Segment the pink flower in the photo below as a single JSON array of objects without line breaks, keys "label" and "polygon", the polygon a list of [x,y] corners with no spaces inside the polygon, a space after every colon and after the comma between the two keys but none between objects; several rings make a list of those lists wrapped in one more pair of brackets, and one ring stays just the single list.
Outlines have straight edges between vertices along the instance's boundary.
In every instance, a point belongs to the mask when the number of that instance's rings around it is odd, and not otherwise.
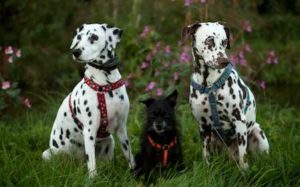
[{"label": "pink flower", "polygon": [[252,32],[252,27],[250,21],[247,20],[243,23],[243,27],[244,31],[249,33]]},{"label": "pink flower", "polygon": [[20,58],[21,56],[21,50],[19,49],[18,48],[15,52],[16,57]]},{"label": "pink flower", "polygon": [[166,45],[164,49],[164,51],[167,55],[168,54],[171,52],[171,49],[169,45]]},{"label": "pink flower", "polygon": [[146,38],[149,34],[151,31],[151,27],[149,26],[145,26],[143,31],[140,35],[141,38]]},{"label": "pink flower", "polygon": [[163,90],[161,88],[157,88],[156,91],[156,95],[158,96],[162,96],[163,94]]},{"label": "pink flower", "polygon": [[11,86],[9,81],[5,81],[3,82],[2,83],[2,89],[5,90],[10,88]]},{"label": "pink flower", "polygon": [[7,59],[7,60],[9,63],[13,63],[13,56],[9,56]]},{"label": "pink flower", "polygon": [[269,64],[278,64],[278,59],[276,55],[274,50],[270,50],[267,55],[267,58],[266,63]]},{"label": "pink flower", "polygon": [[243,66],[245,66],[247,63],[246,59],[245,59],[243,51],[240,51],[238,54],[238,59],[239,59],[238,63]]},{"label": "pink flower", "polygon": [[202,4],[205,4],[206,2],[206,0],[200,0],[201,5]]},{"label": "pink flower", "polygon": [[267,89],[266,88],[266,86],[265,81],[261,80],[258,82],[259,87],[263,90]]},{"label": "pink flower", "polygon": [[184,47],[182,52],[180,56],[180,58],[183,62],[187,62],[186,63],[191,61],[191,57],[189,53],[188,54],[189,48],[188,47]]},{"label": "pink flower", "polygon": [[252,49],[248,43],[245,43],[243,47],[243,49],[247,52],[252,53]]},{"label": "pink flower", "polygon": [[150,82],[145,89],[146,92],[147,90],[147,92],[154,89],[156,85],[156,83],[154,82]]},{"label": "pink flower", "polygon": [[174,72],[173,77],[173,78],[175,81],[179,79],[179,73],[178,72]]},{"label": "pink flower", "polygon": [[12,46],[7,46],[9,47],[5,48],[5,54],[8,55],[12,55],[13,54],[13,50]]},{"label": "pink flower", "polygon": [[27,97],[23,97],[22,99],[22,103],[25,107],[30,108],[32,107],[30,102],[28,98]]},{"label": "pink flower", "polygon": [[149,67],[149,63],[147,62],[143,62],[141,65],[141,69],[144,70],[148,68]]},{"label": "pink flower", "polygon": [[184,6],[188,7],[188,5],[189,7],[192,2],[192,0],[184,0]]}]

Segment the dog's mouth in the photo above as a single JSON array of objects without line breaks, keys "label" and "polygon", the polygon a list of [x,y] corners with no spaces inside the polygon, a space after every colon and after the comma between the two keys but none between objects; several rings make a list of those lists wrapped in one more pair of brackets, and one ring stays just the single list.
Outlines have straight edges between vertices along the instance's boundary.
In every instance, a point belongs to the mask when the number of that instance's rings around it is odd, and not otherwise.
[{"label": "dog's mouth", "polygon": [[161,134],[168,130],[167,125],[165,121],[161,122],[154,122],[151,129],[155,131],[156,133]]}]

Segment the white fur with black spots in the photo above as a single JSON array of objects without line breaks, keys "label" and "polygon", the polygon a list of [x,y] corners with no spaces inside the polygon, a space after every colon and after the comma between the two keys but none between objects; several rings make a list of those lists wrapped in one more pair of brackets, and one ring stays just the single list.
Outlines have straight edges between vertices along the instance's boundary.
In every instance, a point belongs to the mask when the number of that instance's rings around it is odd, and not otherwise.
[{"label": "white fur with black spots", "polygon": [[[87,85],[82,79],[75,87],[71,93],[65,98],[58,111],[50,136],[49,149],[45,150],[42,155],[45,160],[49,160],[54,154],[61,153],[75,154],[82,157],[86,155],[89,176],[93,177],[97,174],[96,169],[96,157],[105,158],[111,160],[113,156],[115,143],[112,134],[105,138],[97,138],[97,132],[100,125],[100,120],[101,116],[98,107],[97,92]],[[105,24],[84,24],[74,32],[73,40],[71,46],[73,57],[78,62],[86,64],[85,76],[99,85],[105,85],[116,82],[121,78],[121,74],[117,68],[107,69],[104,70],[100,68],[106,66],[115,59],[115,49],[122,35],[122,29]],[[132,155],[130,143],[127,133],[127,118],[130,104],[125,85],[104,94],[106,103],[108,120],[107,132],[116,134],[120,142],[123,153],[131,168],[135,167],[134,159]],[[83,127],[81,129],[75,122],[69,107],[69,96],[71,96],[71,105],[77,119],[82,123]]]},{"label": "white fur with black spots", "polygon": [[[248,163],[244,158],[248,150],[253,153],[262,152],[269,153],[269,144],[266,136],[256,121],[256,105],[254,96],[235,70],[232,68],[232,72],[221,88],[214,92],[217,103],[217,107],[221,128],[225,130],[233,129],[235,133],[221,139],[219,131],[214,131],[213,122],[208,96],[206,93],[201,93],[190,85],[190,104],[192,109],[192,113],[199,123],[200,133],[203,143],[203,156],[208,164],[213,148],[219,150],[224,147],[229,147],[230,151],[234,157],[239,162],[239,166],[243,169],[248,169]],[[198,84],[209,88],[213,83],[219,79],[224,71],[226,66],[230,63],[226,54],[226,48],[230,48],[230,35],[228,27],[222,23],[216,22],[210,22],[206,23],[197,23],[184,27],[182,34],[182,45],[191,35],[192,39],[193,64],[194,68],[192,75],[192,79]],[[249,98],[250,104],[246,105]]]}]

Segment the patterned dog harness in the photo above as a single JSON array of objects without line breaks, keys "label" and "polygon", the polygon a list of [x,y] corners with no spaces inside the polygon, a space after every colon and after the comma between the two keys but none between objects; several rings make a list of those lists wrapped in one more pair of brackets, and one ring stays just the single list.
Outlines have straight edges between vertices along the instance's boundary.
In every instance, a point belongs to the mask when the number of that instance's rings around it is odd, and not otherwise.
[{"label": "patterned dog harness", "polygon": [[171,150],[177,143],[177,136],[175,136],[173,141],[169,144],[166,144],[162,145],[154,142],[152,138],[148,135],[147,138],[150,145],[158,150],[162,150],[163,151],[162,160],[162,164],[165,168],[167,166],[168,162],[168,156],[169,150]]},{"label": "patterned dog harness", "polygon": [[[104,138],[110,135],[111,134],[107,132],[108,121],[107,110],[105,98],[105,93],[107,93],[111,91],[119,88],[124,85],[125,85],[125,82],[121,79],[114,83],[109,84],[101,86],[96,83],[91,79],[84,77],[84,83],[97,92],[98,103],[98,107],[100,111],[100,117],[101,115],[100,124],[97,134],[97,138]],[[71,95],[70,93],[69,100],[69,108],[72,114],[74,121],[81,130],[83,129],[83,125],[76,116],[76,110],[75,106],[72,110]]]},{"label": "patterned dog harness", "polygon": [[[223,135],[230,135],[234,134],[234,129],[232,129],[224,130],[221,126],[219,121],[219,117],[217,107],[217,103],[215,93],[218,89],[222,87],[222,86],[229,77],[232,71],[233,67],[231,63],[229,63],[220,78],[215,82],[213,84],[211,87],[205,87],[196,83],[191,77],[191,81],[190,85],[195,89],[198,90],[201,94],[206,93],[204,94],[208,94],[209,102],[212,114],[213,128],[219,132]],[[250,103],[250,98],[248,88],[246,88],[247,92],[246,91],[247,97],[247,101],[246,106],[244,110],[244,113],[246,113],[251,102]]]}]

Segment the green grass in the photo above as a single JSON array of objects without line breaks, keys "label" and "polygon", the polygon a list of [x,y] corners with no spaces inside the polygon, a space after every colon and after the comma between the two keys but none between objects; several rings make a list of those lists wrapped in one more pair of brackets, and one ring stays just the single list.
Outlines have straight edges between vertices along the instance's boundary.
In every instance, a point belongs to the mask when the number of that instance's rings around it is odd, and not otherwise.
[{"label": "green grass", "polygon": [[[270,155],[258,157],[249,156],[250,168],[248,172],[244,174],[240,172],[233,161],[227,158],[225,154],[214,156],[211,165],[207,166],[202,160],[201,151],[201,145],[199,139],[198,126],[192,115],[187,102],[184,102],[177,107],[179,121],[181,124],[181,131],[183,138],[183,143],[185,162],[188,169],[185,174],[178,174],[171,170],[165,177],[159,178],[156,184],[158,186],[300,186],[300,156],[299,152],[300,144],[300,119],[297,109],[291,108],[287,108],[269,103],[258,103],[258,120],[268,136],[271,147]],[[93,180],[88,180],[86,164],[84,161],[64,155],[58,155],[51,162],[46,162],[41,159],[41,153],[48,147],[49,135],[60,101],[48,98],[43,109],[29,112],[23,116],[10,121],[0,122],[0,135],[1,139],[0,150],[0,186],[143,186],[143,182],[133,179],[127,165],[126,161],[121,153],[119,144],[117,144],[113,161],[108,163],[98,161],[97,166],[98,176]],[[133,100],[132,103],[128,125],[129,129],[129,135],[132,142],[134,154],[138,151],[139,137],[143,122],[143,105]]]}]

